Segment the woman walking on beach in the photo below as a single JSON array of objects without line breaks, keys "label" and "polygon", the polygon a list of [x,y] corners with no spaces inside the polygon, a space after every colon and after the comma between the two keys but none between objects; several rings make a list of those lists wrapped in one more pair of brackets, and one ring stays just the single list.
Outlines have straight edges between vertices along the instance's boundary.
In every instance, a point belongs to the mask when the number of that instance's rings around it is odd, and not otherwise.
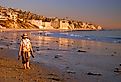
[{"label": "woman walking on beach", "polygon": [[29,39],[28,40],[28,36],[25,32],[22,36],[22,39],[20,43],[19,49],[18,60],[19,60],[21,55],[22,59],[22,63],[24,67],[24,69],[28,69],[26,68],[30,69],[29,62],[31,54],[34,59],[33,52],[33,51],[31,43]]}]

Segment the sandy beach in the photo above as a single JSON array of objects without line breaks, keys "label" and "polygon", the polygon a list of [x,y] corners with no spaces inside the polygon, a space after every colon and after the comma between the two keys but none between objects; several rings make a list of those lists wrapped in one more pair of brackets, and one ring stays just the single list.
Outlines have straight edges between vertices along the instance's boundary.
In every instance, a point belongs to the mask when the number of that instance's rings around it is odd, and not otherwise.
[{"label": "sandy beach", "polygon": [[121,80],[121,72],[117,72],[115,68],[121,68],[120,63],[121,65],[121,44],[117,44],[102,42],[83,40],[79,40],[63,38],[58,38],[46,36],[36,36],[32,33],[36,31],[27,31],[32,42],[35,58],[31,58],[31,69],[29,70],[24,70],[22,64],[20,63],[22,62],[17,60],[18,47],[20,40],[21,36],[25,31],[8,31],[6,32],[1,32],[0,35],[0,82],[120,82]]}]

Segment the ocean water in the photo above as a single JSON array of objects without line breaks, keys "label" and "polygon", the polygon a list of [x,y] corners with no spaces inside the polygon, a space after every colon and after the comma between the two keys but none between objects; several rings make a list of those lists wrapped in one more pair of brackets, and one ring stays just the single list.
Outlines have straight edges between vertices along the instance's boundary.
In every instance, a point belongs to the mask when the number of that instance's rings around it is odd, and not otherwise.
[{"label": "ocean water", "polygon": [[[46,36],[49,36],[61,38],[67,38],[84,40],[88,40],[99,41],[104,42],[117,43],[121,44],[121,30],[105,30],[101,31],[78,31],[64,32],[42,32],[40,33]],[[39,34],[35,33],[33,34],[37,35]]]},{"label": "ocean water", "polygon": [[[60,40],[59,38],[63,38],[68,40],[69,39],[80,40],[96,41],[100,42],[104,42],[118,44],[120,45],[121,43],[121,30],[105,30],[101,31],[79,31],[63,32],[56,32],[42,31],[30,32],[28,33],[32,35],[31,37],[30,35],[32,43],[35,44],[33,43],[38,43],[37,47],[38,46],[42,44],[42,42],[45,43],[47,42],[44,42],[43,37],[43,36],[53,37],[57,37]],[[21,35],[24,33],[20,32],[19,33],[17,32],[4,32],[2,33],[1,31],[0,36],[0,47],[9,47],[4,44],[8,43],[13,44],[14,44],[16,45],[9,45],[10,48],[11,47],[13,49],[18,49],[18,45],[17,43],[21,42],[20,41]],[[62,39],[62,41],[60,42],[69,42]],[[37,38],[37,41],[36,39],[34,40],[33,38]],[[68,43],[64,43],[66,44],[70,45]],[[70,40],[70,43],[73,41]],[[47,39],[48,39],[50,38],[46,38],[46,40]],[[53,41],[52,38],[51,40]],[[45,38],[45,37],[44,38],[45,40]]]}]

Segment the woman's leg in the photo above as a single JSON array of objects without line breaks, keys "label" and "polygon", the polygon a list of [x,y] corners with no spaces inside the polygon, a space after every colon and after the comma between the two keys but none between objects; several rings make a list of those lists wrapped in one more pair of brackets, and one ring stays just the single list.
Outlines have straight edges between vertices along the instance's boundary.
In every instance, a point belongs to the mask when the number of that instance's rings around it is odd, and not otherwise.
[{"label": "woman's leg", "polygon": [[26,67],[26,63],[23,64],[24,68],[25,70],[27,66]]},{"label": "woman's leg", "polygon": [[29,62],[28,60],[27,64],[27,68],[30,69]]}]

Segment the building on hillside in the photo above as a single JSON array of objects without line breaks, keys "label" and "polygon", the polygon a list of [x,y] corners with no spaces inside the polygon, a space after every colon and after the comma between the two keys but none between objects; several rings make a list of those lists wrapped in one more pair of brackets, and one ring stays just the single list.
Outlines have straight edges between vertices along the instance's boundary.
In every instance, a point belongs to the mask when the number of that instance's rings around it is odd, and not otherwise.
[{"label": "building on hillside", "polygon": [[3,8],[0,10],[0,15],[5,16],[7,16],[7,12],[6,14],[7,10]]},{"label": "building on hillside", "polygon": [[88,25],[88,23],[83,22],[81,27],[84,29],[87,29]]},{"label": "building on hillside", "polygon": [[64,29],[68,30],[69,28],[69,24],[67,20],[60,20],[60,29]]},{"label": "building on hillside", "polygon": [[18,16],[16,12],[7,12],[7,15],[9,15],[9,19],[11,19],[15,21],[17,21],[17,18]]},{"label": "building on hillside", "polygon": [[0,15],[0,20],[8,20],[8,17]]},{"label": "building on hillside", "polygon": [[45,27],[48,29],[53,29],[52,25],[51,27],[51,22],[45,22]]},{"label": "building on hillside", "polygon": [[0,25],[0,29],[5,29],[7,28]]},{"label": "building on hillside", "polygon": [[49,21],[45,21],[47,22],[42,22],[42,26],[46,29],[53,29],[52,25],[51,27],[51,22]]},{"label": "building on hillside", "polygon": [[30,20],[28,21],[37,26],[42,26],[42,20]]},{"label": "building on hillside", "polygon": [[74,30],[74,25],[72,21],[68,21],[69,25],[69,27],[68,28],[72,30]]},{"label": "building on hillside", "polygon": [[56,29],[59,29],[60,27],[60,20],[57,18],[55,18],[51,20],[51,26]]},{"label": "building on hillside", "polygon": [[95,30],[96,30],[96,29],[95,25],[90,24],[89,27],[90,29]]},{"label": "building on hillside", "polygon": [[51,25],[51,19],[49,18],[44,19],[46,20],[42,20],[42,26],[46,29],[53,29],[53,27]]},{"label": "building on hillside", "polygon": [[102,27],[98,25],[97,28],[98,30],[102,30],[103,28]]},{"label": "building on hillside", "polygon": [[0,29],[2,29],[3,28],[0,24]]}]

